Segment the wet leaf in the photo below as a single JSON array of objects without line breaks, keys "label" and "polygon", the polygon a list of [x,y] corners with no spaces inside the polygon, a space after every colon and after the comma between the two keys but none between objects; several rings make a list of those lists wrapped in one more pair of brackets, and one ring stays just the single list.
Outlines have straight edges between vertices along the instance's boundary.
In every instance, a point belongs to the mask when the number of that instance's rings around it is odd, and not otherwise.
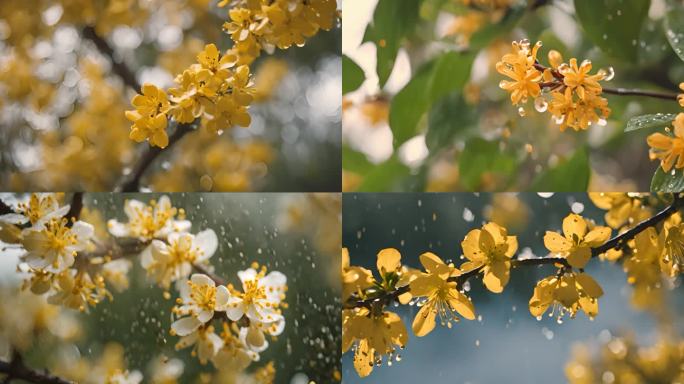
[{"label": "wet leaf", "polygon": [[362,69],[353,60],[346,56],[343,56],[342,60],[343,80],[343,94],[351,92],[357,89],[362,85],[365,80],[365,75]]},{"label": "wet leaf", "polygon": [[653,114],[637,116],[630,119],[627,123],[625,130],[627,132],[643,129],[662,128],[666,127],[671,125],[676,116],[675,114],[671,114],[657,113],[658,114]]},{"label": "wet leaf", "polygon": [[684,191],[684,173],[682,169],[673,170],[667,173],[666,174],[659,165],[651,181],[651,192],[679,192]]}]

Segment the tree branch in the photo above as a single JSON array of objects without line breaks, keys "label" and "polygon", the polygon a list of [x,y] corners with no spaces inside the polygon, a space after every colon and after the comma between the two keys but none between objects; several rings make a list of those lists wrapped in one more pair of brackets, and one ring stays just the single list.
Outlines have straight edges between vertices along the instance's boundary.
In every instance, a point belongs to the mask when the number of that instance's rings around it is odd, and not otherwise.
[{"label": "tree branch", "polygon": [[72,197],[69,210],[65,216],[69,221],[67,225],[72,225],[72,223],[78,220],[83,207],[83,192],[75,192]]},{"label": "tree branch", "polygon": [[162,152],[163,151],[170,148],[187,134],[195,129],[199,122],[199,118],[192,123],[186,124],[180,124],[176,123],[176,128],[172,135],[169,138],[169,143],[166,148],[152,147],[148,147],[134,166],[132,172],[122,176],[122,177],[115,187],[115,192],[134,192],[139,191],[141,179],[147,169]]},{"label": "tree branch", "polygon": [[[653,227],[665,220],[684,207],[684,197],[675,193],[673,202],[667,207],[653,216],[640,222],[636,225],[628,230],[610,239],[603,244],[592,249],[592,258],[596,257],[610,250],[618,247],[624,244],[649,227]],[[378,303],[386,305],[395,300],[402,294],[410,292],[410,286],[406,285],[395,289],[394,291],[384,293],[378,296],[365,299],[357,299],[352,296],[344,305],[344,309],[363,307],[370,308],[373,304]],[[560,257],[544,257],[540,258],[513,259],[511,267],[515,268],[523,266],[535,266],[553,264],[560,264],[562,267],[571,268],[566,258]],[[455,282],[460,286],[473,277],[477,275],[483,270],[482,266],[468,271],[458,276],[448,278],[448,282]]]},{"label": "tree branch", "polygon": [[678,101],[678,94],[674,93],[659,92],[655,91],[650,91],[638,89],[612,88],[603,87],[603,93],[616,95],[627,96],[641,96],[669,100]]},{"label": "tree branch", "polygon": [[112,63],[112,71],[119,76],[125,84],[133,89],[138,93],[140,93],[142,88],[137,80],[133,71],[122,61],[115,58],[114,49],[109,45],[105,39],[98,35],[93,26],[87,26],[83,28],[82,33],[83,37],[93,42],[101,54],[108,57]]},{"label": "tree branch", "polygon": [[72,382],[46,372],[42,372],[26,367],[20,355],[16,351],[12,351],[12,358],[10,362],[0,360],[0,373],[7,374],[3,382],[10,383],[12,380],[17,379],[38,384],[71,384]]},{"label": "tree branch", "polygon": [[212,272],[211,272],[202,265],[198,264],[193,264],[193,268],[199,273],[204,274],[208,276],[218,285],[224,285],[226,284],[225,280],[220,277]]}]

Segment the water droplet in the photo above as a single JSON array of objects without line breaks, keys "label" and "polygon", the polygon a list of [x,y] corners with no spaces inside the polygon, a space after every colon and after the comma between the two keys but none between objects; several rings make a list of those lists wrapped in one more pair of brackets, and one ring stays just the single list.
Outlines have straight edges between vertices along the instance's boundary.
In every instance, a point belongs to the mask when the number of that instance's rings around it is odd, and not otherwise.
[{"label": "water droplet", "polygon": [[518,113],[521,117],[525,117],[526,116],[526,112],[524,108],[523,107],[519,107],[518,109]]},{"label": "water droplet", "polygon": [[544,98],[540,97],[537,97],[534,102],[535,110],[541,113],[545,112],[548,108],[548,104]]}]

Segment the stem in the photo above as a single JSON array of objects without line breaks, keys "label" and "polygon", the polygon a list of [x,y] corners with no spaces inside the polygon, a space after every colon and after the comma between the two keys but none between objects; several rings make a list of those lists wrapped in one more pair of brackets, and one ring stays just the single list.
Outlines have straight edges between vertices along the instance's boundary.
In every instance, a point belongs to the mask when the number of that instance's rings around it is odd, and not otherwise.
[{"label": "stem", "polygon": [[650,91],[638,89],[614,88],[609,88],[603,87],[603,93],[616,95],[627,96],[641,96],[669,100],[678,101],[678,94],[674,93],[664,92]]},{"label": "stem", "polygon": [[70,384],[73,383],[47,372],[41,372],[32,369],[25,366],[21,357],[16,351],[12,351],[12,358],[10,362],[0,360],[0,373],[6,374],[3,383],[10,383],[12,380],[17,379],[32,383],[41,384]]},{"label": "stem", "polygon": [[186,124],[180,124],[176,123],[176,128],[172,135],[169,138],[169,143],[166,148],[152,147],[148,147],[136,164],[135,164],[131,173],[122,176],[122,177],[115,187],[115,192],[135,192],[139,190],[141,179],[147,169],[160,154],[166,149],[170,148],[183,137],[188,133],[194,130],[199,122],[199,118],[192,123]]},{"label": "stem", "polygon": [[[667,207],[653,216],[639,223],[635,226],[624,232],[610,239],[603,244],[592,249],[592,258],[596,257],[610,250],[618,247],[624,244],[649,227],[653,227],[671,216],[684,206],[684,196],[674,195],[674,201]],[[361,307],[371,308],[372,305],[376,303],[386,305],[395,300],[401,295],[410,291],[410,286],[406,285],[389,292],[385,292],[378,296],[365,299],[356,299],[352,296],[344,305],[344,309],[349,309]],[[570,268],[566,258],[560,257],[543,257],[541,258],[515,259],[511,260],[511,267],[514,268],[525,266],[535,266],[553,264],[559,264],[566,268]],[[480,266],[455,277],[450,277],[447,281],[457,283],[460,287],[471,278],[479,274],[482,270],[484,266]]]},{"label": "stem", "polygon": [[71,226],[73,222],[78,221],[81,211],[83,207],[83,192],[75,192],[72,197],[69,210],[65,216],[69,221],[67,225]]},{"label": "stem", "polygon": [[125,84],[133,89],[138,93],[140,93],[142,88],[137,80],[133,71],[122,61],[115,58],[114,49],[109,45],[105,39],[98,35],[95,29],[91,26],[87,26],[83,28],[82,33],[83,37],[93,42],[101,54],[108,57],[112,63],[112,71],[119,76]]}]

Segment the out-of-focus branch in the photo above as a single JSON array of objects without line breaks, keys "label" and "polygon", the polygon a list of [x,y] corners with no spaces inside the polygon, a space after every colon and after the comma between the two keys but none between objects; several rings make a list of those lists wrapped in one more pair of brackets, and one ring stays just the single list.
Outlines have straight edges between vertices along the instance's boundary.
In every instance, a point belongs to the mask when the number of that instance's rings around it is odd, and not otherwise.
[{"label": "out-of-focus branch", "polygon": [[163,151],[170,149],[173,145],[179,141],[188,133],[194,130],[199,123],[199,118],[192,123],[184,124],[175,123],[176,129],[169,138],[169,143],[167,147],[163,149],[158,147],[147,147],[144,153],[139,158],[137,162],[133,167],[132,171],[122,177],[115,187],[115,192],[134,192],[139,191],[141,179],[148,168]]},{"label": "out-of-focus branch", "polygon": [[78,220],[83,207],[83,192],[75,192],[72,197],[71,203],[70,204],[70,208],[65,217],[69,220],[68,225],[72,225],[72,223]]},{"label": "out-of-focus branch", "polygon": [[38,384],[71,384],[72,382],[51,374],[47,371],[43,372],[29,368],[25,365],[21,356],[15,351],[13,351],[11,361],[8,362],[0,360],[0,374],[4,374],[6,375],[2,382],[5,383],[10,383],[15,379]]},{"label": "out-of-focus branch", "polygon": [[114,49],[109,45],[105,39],[98,35],[93,26],[87,26],[83,28],[82,33],[83,37],[93,42],[101,54],[105,55],[111,60],[113,72],[120,77],[125,84],[140,94],[141,91],[141,86],[137,80],[133,71],[122,61],[115,59]]},{"label": "out-of-focus branch", "polygon": [[603,87],[603,93],[616,95],[627,96],[641,96],[662,99],[668,100],[677,101],[678,98],[678,94],[674,93],[659,92],[655,91],[650,91],[638,89],[612,88]]}]

